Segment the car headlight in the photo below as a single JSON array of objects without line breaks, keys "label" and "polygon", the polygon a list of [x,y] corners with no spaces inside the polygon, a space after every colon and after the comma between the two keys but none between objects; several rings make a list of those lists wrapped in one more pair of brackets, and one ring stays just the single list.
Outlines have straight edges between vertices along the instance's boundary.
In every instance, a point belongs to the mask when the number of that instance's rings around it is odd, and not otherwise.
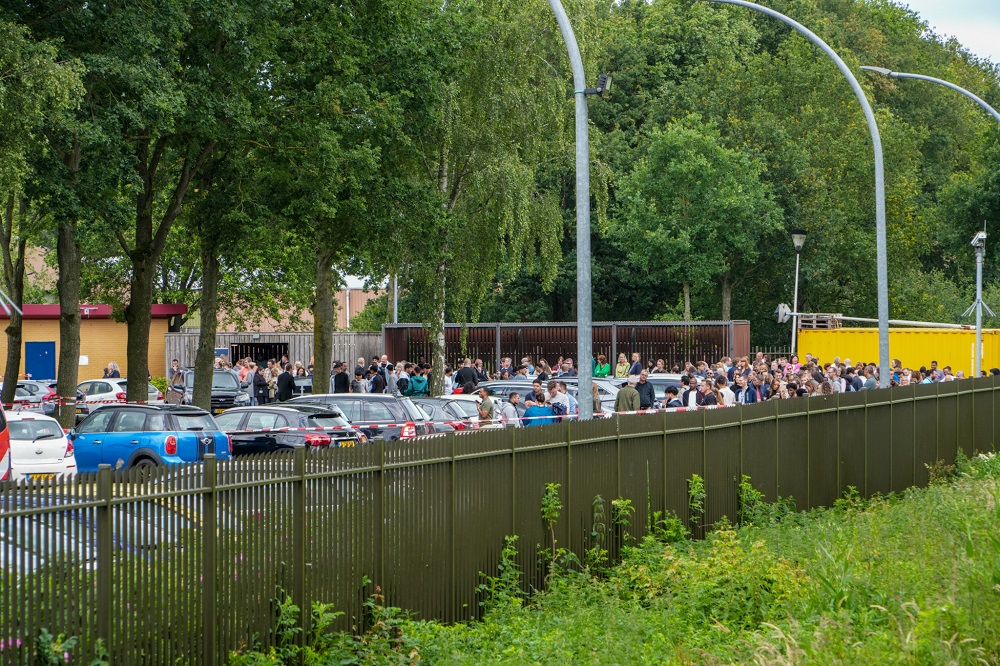
[{"label": "car headlight", "polygon": [[234,402],[240,404],[250,404],[250,399],[249,394],[245,393],[238,393],[234,401]]}]

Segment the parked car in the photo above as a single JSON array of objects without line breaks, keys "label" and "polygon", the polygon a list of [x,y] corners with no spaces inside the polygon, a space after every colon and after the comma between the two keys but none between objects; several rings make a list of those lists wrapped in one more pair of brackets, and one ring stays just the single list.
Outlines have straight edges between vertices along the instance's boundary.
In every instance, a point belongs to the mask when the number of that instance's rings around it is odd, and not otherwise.
[{"label": "parked car", "polygon": [[[211,401],[211,409],[214,414],[220,414],[231,407],[250,406],[251,402],[250,394],[241,387],[241,382],[236,374],[228,370],[214,369],[212,378]],[[183,370],[184,376],[184,393],[182,404],[189,405],[193,404],[193,393],[195,373],[191,370]]]},{"label": "parked car", "polygon": [[220,458],[227,458],[231,453],[229,439],[207,411],[194,407],[169,405],[124,405],[115,404],[98,407],[75,429],[70,432],[70,440],[74,446],[79,472],[96,471],[99,464],[104,463],[127,468],[198,461],[203,460],[206,453],[213,453]]},{"label": "parked car", "polygon": [[[518,392],[522,399],[522,406],[525,397],[530,396],[532,389],[532,380],[513,379],[484,382],[478,386],[488,388],[492,395],[507,400],[512,392]],[[612,379],[601,378],[592,380],[597,386],[604,412],[613,412],[616,397],[620,387]],[[578,377],[565,377],[563,378],[552,378],[558,381],[565,381],[568,393],[578,400]],[[543,382],[543,389],[547,382]]]},{"label": "parked car", "polygon": [[361,394],[340,393],[336,394],[314,394],[295,398],[283,404],[291,404],[310,403],[337,406],[346,418],[358,426],[370,440],[377,436],[387,440],[405,440],[433,432],[426,419],[409,398],[383,394]]},{"label": "parked car", "polygon": [[27,479],[51,478],[61,474],[76,474],[77,466],[73,444],[69,439],[58,421],[45,415],[32,412],[10,412],[6,414],[10,443],[12,480]]},{"label": "parked car", "polygon": [[470,414],[470,409],[456,401],[445,397],[439,398],[412,398],[413,403],[427,413],[434,425],[435,432],[442,432],[438,424],[444,424],[452,430],[460,431],[478,429],[478,413]]},{"label": "parked car", "polygon": [[[285,404],[233,408],[216,417],[216,422],[229,436],[234,456],[262,453],[308,446],[317,448],[338,447],[351,447],[369,442],[364,433],[355,430],[335,405]],[[274,431],[281,428],[310,428],[306,431]]]},{"label": "parked car", "polygon": [[[11,411],[22,411],[26,410],[43,413],[43,404],[40,396],[34,399],[28,391],[18,385],[15,390],[15,396],[10,406]],[[2,390],[2,384],[0,384],[0,390]]]},{"label": "parked car", "polygon": [[17,380],[18,399],[26,398],[32,409],[47,415],[51,415],[55,413],[56,408],[58,401],[56,392],[46,381],[28,380]]},{"label": "parked car", "polygon": [[[122,403],[127,403],[127,378],[109,378],[97,380],[89,380],[82,382],[78,385],[78,391],[83,394],[83,402],[78,402],[76,411],[78,424],[89,413],[101,405],[117,402]],[[147,391],[147,404],[163,404],[164,396],[153,384],[149,383]]]}]

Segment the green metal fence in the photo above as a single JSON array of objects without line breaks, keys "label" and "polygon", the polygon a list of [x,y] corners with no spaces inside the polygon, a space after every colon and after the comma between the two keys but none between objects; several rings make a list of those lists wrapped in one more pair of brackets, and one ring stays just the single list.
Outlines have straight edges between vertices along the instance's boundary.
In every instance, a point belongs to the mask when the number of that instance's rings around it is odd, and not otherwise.
[{"label": "green metal fence", "polygon": [[[539,587],[544,572],[535,555],[547,536],[539,515],[545,483],[558,482],[565,509],[555,531],[561,544],[579,553],[588,545],[594,497],[630,499],[636,508],[629,533],[643,536],[651,511],[673,511],[687,521],[687,479],[697,473],[706,479],[706,524],[737,512],[737,482],[746,473],[769,500],[792,496],[800,509],[830,504],[850,485],[866,495],[896,491],[927,482],[925,463],[954,459],[959,446],[967,453],[993,450],[1000,425],[1000,382],[989,378],[704,411],[623,417],[550,426],[442,436],[413,442],[384,442],[356,448],[274,455],[159,469],[143,477],[105,469],[93,476],[0,487],[0,664],[28,663],[32,642],[42,628],[81,638],[73,655],[92,655],[96,638],[104,638],[114,663],[220,663],[233,648],[272,645],[278,604],[286,597],[305,609],[314,601],[331,602],[347,613],[344,622],[363,622],[363,601],[380,585],[388,603],[410,609],[419,617],[458,621],[478,615],[480,572],[495,573],[504,536],[516,533],[527,586]],[[619,545],[612,533],[606,543],[615,557]]]}]

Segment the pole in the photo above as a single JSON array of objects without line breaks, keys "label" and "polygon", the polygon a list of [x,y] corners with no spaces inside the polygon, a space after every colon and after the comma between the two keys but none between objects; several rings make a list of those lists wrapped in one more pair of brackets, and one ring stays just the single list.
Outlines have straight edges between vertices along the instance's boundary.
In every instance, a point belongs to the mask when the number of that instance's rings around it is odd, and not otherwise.
[{"label": "pole", "polygon": [[984,247],[981,245],[977,245],[976,250],[976,322],[975,359],[975,372],[974,377],[977,378],[981,376],[982,356],[982,309],[983,305],[982,296],[982,274],[984,255]]},{"label": "pole", "polygon": [[862,88],[854,75],[837,53],[818,36],[791,18],[774,10],[743,0],[706,0],[710,2],[735,5],[763,13],[779,20],[801,33],[831,58],[848,81],[862,108],[873,143],[875,171],[877,298],[879,341],[879,379],[880,387],[889,388],[891,370],[890,363],[888,325],[889,311],[888,300],[887,253],[885,207],[884,166],[881,139],[873,111]]},{"label": "pole", "polygon": [[861,69],[878,73],[894,78],[922,80],[939,84],[958,92],[966,96],[974,101],[982,107],[994,118],[1000,122],[1000,113],[983,100],[971,92],[953,83],[937,78],[919,74],[896,72],[883,68],[867,66],[862,66]]},{"label": "pole", "polygon": [[398,277],[394,274],[392,278],[393,284],[393,323],[398,325]]},{"label": "pole", "polygon": [[577,243],[577,331],[578,415],[581,420],[593,418],[592,383],[592,310],[591,277],[589,163],[588,113],[586,93],[586,79],[581,54],[570,22],[560,0],[549,0],[566,45],[573,73],[575,104]]},{"label": "pole", "polygon": [[[793,298],[793,311],[797,313],[798,309],[797,297],[798,293],[799,277],[799,270],[800,252],[796,252],[796,261]],[[797,325],[798,315],[796,314],[793,318],[793,326],[791,352],[792,355],[797,355]]]}]

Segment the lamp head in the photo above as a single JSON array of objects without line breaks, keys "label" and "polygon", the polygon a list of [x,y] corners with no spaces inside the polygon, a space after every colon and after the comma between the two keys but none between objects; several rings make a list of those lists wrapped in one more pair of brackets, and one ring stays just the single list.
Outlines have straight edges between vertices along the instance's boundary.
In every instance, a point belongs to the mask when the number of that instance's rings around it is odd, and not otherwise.
[{"label": "lamp head", "polygon": [[804,246],[807,234],[806,230],[796,229],[791,231],[792,242],[796,253],[800,253]]},{"label": "lamp head", "polygon": [[861,66],[861,69],[881,74],[887,76],[894,76],[895,74],[892,70],[884,68],[871,66]]}]

